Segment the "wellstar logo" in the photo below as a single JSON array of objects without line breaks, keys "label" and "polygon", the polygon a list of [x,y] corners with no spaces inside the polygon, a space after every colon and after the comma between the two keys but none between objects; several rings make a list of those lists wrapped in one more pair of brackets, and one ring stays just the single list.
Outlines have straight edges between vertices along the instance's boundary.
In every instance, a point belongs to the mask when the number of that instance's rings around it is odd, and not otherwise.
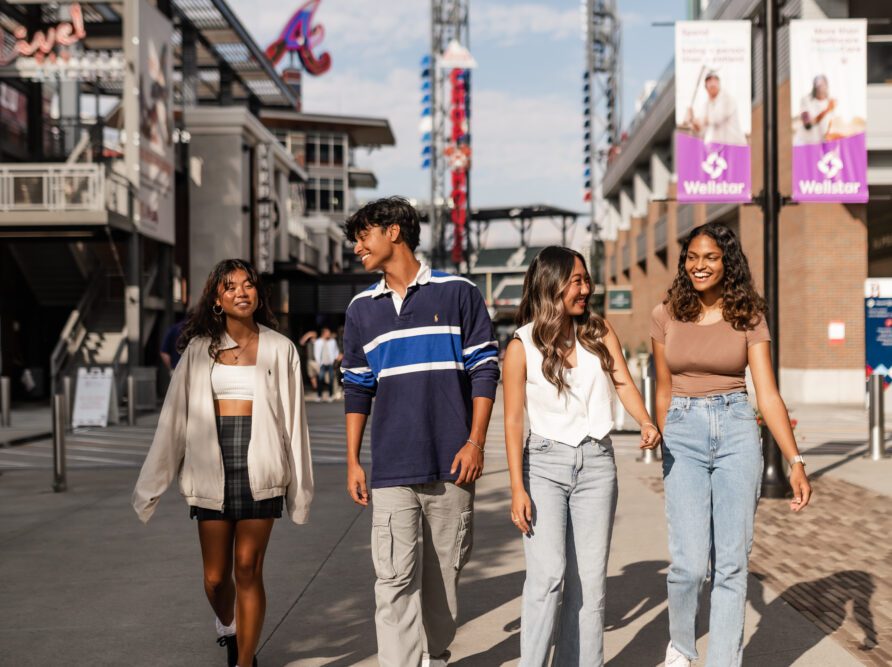
[{"label": "wellstar logo", "polygon": [[697,195],[701,196],[720,195],[742,195],[744,192],[745,184],[741,182],[722,182],[710,181],[706,182],[698,181],[683,181],[682,185],[684,190],[687,195]]},{"label": "wellstar logo", "polygon": [[799,180],[799,189],[803,194],[812,195],[834,195],[845,194],[849,195],[861,193],[862,182],[850,181],[835,182],[828,179],[822,181],[812,180]]}]

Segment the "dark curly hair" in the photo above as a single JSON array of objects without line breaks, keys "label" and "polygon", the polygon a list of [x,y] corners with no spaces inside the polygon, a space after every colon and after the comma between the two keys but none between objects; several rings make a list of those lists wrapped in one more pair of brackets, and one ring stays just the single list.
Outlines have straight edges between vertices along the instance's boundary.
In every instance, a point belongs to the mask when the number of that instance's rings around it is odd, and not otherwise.
[{"label": "dark curly hair", "polygon": [[747,259],[734,232],[723,224],[714,222],[697,227],[690,232],[682,244],[678,265],[678,272],[664,302],[671,316],[678,321],[687,322],[696,321],[701,313],[701,302],[685,267],[689,246],[696,237],[704,235],[713,239],[721,250],[724,275],[722,286],[722,310],[724,320],[730,323],[735,330],[742,331],[750,330],[760,323],[766,314],[766,301],[755,289]]},{"label": "dark curly hair", "polygon": [[204,337],[209,339],[208,353],[212,358],[216,357],[226,325],[226,315],[216,315],[213,309],[218,295],[219,288],[227,283],[230,275],[237,270],[244,271],[256,289],[258,297],[258,305],[253,315],[254,321],[272,329],[277,329],[277,321],[270,307],[268,294],[257,271],[250,262],[240,259],[228,259],[220,262],[213,268],[207,280],[201,296],[194,308],[190,311],[177,344],[178,351],[182,353],[192,339]]},{"label": "dark curly hair", "polygon": [[[563,376],[564,358],[560,352],[565,312],[562,297],[571,279],[576,259],[581,260],[587,280],[591,281],[584,257],[576,251],[566,247],[550,246],[540,251],[532,261],[525,275],[521,301],[516,318],[516,324],[520,327],[532,321],[532,340],[543,357],[542,372],[546,379],[562,393],[567,386]],[[603,370],[613,377],[615,369],[613,359],[603,339],[609,333],[605,320],[588,307],[582,315],[574,318],[578,340],[584,348],[599,358]]]},{"label": "dark curly hair", "polygon": [[420,239],[420,219],[417,211],[408,200],[402,197],[394,196],[376,200],[366,204],[347,219],[343,227],[346,238],[351,242],[356,242],[357,235],[364,230],[376,226],[385,229],[391,225],[396,224],[400,226],[400,237],[413,252],[418,247]]}]

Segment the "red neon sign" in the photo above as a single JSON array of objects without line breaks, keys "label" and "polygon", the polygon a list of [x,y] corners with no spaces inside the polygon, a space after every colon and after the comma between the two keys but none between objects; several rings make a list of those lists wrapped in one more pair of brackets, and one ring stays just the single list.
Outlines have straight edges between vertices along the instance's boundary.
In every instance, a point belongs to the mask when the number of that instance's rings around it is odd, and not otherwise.
[{"label": "red neon sign", "polygon": [[279,63],[286,52],[296,52],[304,68],[311,74],[318,76],[329,70],[331,66],[331,58],[329,53],[323,53],[317,57],[313,51],[323,41],[325,32],[322,25],[313,25],[314,16],[321,0],[309,0],[298,9],[288,22],[279,37],[266,48],[266,55],[274,65]]},{"label": "red neon sign", "polygon": [[[20,26],[13,33],[16,40],[11,50],[0,54],[0,67],[10,64],[20,56],[33,57],[37,63],[42,63],[45,59],[55,63],[57,57],[56,48],[69,46],[78,42],[86,36],[85,28],[81,6],[73,2],[70,6],[71,22],[60,22],[57,26],[49,28],[46,32],[36,31],[31,39],[27,39],[27,32],[25,28]],[[63,60],[67,60],[70,55],[66,50],[58,54]],[[3,44],[4,31],[0,28],[0,45]]]}]

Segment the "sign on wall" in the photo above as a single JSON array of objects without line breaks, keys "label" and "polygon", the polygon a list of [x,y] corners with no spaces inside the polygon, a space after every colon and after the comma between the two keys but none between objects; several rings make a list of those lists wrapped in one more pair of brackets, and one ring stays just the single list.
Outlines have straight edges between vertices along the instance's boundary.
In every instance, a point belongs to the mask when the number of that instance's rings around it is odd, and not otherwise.
[{"label": "sign on wall", "polygon": [[892,377],[892,278],[868,278],[865,282],[865,367],[867,376],[878,374],[884,376],[884,383],[888,386]]},{"label": "sign on wall", "polygon": [[72,427],[93,426],[106,427],[108,424],[111,404],[114,397],[113,390],[114,375],[111,368],[79,368],[77,377],[73,410],[72,415]]},{"label": "sign on wall", "polygon": [[751,130],[751,27],[750,21],[682,21],[675,24],[675,67],[676,113],[675,156],[678,181],[677,200],[681,203],[716,202],[751,202],[750,134]]},{"label": "sign on wall", "polygon": [[255,213],[256,217],[255,262],[258,273],[273,273],[274,269],[275,250],[274,217],[274,171],[271,148],[269,144],[261,142],[255,147],[255,177],[256,199]]},{"label": "sign on wall", "polygon": [[631,314],[632,310],[632,287],[614,287],[608,286],[606,297],[606,314]]},{"label": "sign on wall", "polygon": [[792,199],[801,202],[863,203],[868,201],[866,135],[867,93],[866,20],[859,19],[841,20],[793,20],[790,29],[791,56],[792,170]]},{"label": "sign on wall", "polygon": [[174,204],[173,85],[173,68],[172,25],[166,17],[144,0],[139,1],[139,72],[138,76],[139,98],[139,197],[138,226],[141,233],[172,245],[175,239],[174,222]]}]

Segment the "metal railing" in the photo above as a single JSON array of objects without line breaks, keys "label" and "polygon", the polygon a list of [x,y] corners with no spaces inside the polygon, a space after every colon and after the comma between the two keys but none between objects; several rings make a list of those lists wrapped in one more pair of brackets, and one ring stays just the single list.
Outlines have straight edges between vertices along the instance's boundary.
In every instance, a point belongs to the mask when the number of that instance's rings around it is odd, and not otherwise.
[{"label": "metal railing", "polygon": [[0,165],[0,211],[103,211],[106,207],[104,166],[97,164],[64,164],[23,163]]},{"label": "metal railing", "polygon": [[667,219],[665,215],[663,215],[654,223],[654,251],[658,253],[665,250],[668,244],[667,223]]},{"label": "metal railing", "polygon": [[64,371],[71,358],[78,352],[87,334],[86,320],[98,296],[104,281],[105,275],[97,270],[91,278],[83,295],[77,306],[70,314],[50,357],[51,395],[55,395],[57,391],[57,381]]},{"label": "metal railing", "polygon": [[646,261],[647,253],[647,241],[646,232],[643,228],[639,233],[636,239],[636,262],[643,265]]}]

